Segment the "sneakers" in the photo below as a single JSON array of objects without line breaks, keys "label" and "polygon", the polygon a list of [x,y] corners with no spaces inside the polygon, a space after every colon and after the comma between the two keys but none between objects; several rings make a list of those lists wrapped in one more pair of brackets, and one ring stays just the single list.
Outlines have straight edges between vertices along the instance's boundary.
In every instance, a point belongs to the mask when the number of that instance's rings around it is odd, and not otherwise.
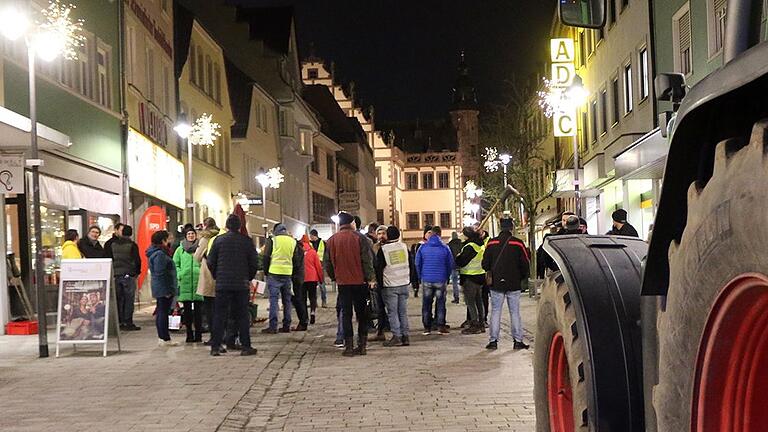
[{"label": "sneakers", "polygon": [[409,340],[409,336],[405,335],[401,337],[401,346],[409,346],[410,344]]},{"label": "sneakers", "polygon": [[489,350],[496,350],[498,347],[498,342],[496,341],[490,341],[486,346],[485,348]]},{"label": "sneakers", "polygon": [[384,342],[383,345],[385,347],[390,347],[397,346],[402,344],[402,342],[401,338],[395,335],[393,335],[389,340]]},{"label": "sneakers", "polygon": [[179,343],[175,341],[171,340],[167,340],[167,341],[162,339],[158,339],[158,345],[162,347],[174,347],[179,345]]},{"label": "sneakers", "polygon": [[515,350],[526,349],[526,350],[529,349],[529,345],[525,344],[524,342],[518,341],[514,341],[513,349]]},{"label": "sneakers", "polygon": [[341,348],[345,347],[344,346],[344,341],[341,339],[337,339],[334,343],[334,347]]},{"label": "sneakers", "polygon": [[315,314],[311,314],[309,323],[310,325],[314,325],[316,321],[316,317]]},{"label": "sneakers", "polygon": [[438,329],[439,334],[443,335],[447,334],[451,333],[450,332],[447,326],[440,326]]},{"label": "sneakers", "polygon": [[257,350],[251,347],[246,347],[242,349],[240,355],[243,356],[248,356],[255,355],[257,354]]},{"label": "sneakers", "polygon": [[261,330],[261,333],[268,334],[276,334],[278,333],[277,329],[269,328],[269,327]]},{"label": "sneakers", "polygon": [[431,329],[424,329],[424,332],[423,330],[422,335],[428,336],[431,335]]}]

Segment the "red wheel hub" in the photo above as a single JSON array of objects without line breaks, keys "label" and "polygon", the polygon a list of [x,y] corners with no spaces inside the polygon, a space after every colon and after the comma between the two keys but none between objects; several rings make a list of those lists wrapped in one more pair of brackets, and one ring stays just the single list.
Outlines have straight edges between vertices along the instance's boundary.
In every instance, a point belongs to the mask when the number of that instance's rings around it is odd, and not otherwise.
[{"label": "red wheel hub", "polygon": [[764,431],[768,422],[768,277],[761,274],[748,273],[740,276],[728,283],[718,296],[709,315],[699,348],[694,385],[691,427],[691,432],[751,432]]},{"label": "red wheel hub", "polygon": [[572,396],[569,371],[562,333],[556,332],[553,337],[550,345],[548,361],[547,390],[550,425],[550,432],[574,432],[574,422]]}]

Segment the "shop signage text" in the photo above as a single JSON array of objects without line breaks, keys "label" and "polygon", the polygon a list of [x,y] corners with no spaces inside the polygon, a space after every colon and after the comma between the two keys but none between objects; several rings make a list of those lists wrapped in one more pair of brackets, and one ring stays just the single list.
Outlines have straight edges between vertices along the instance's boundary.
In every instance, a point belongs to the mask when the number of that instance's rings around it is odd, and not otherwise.
[{"label": "shop signage text", "polygon": [[164,32],[156,26],[155,21],[150,16],[148,12],[141,6],[137,0],[130,0],[130,7],[138,19],[153,36],[153,37],[158,44],[169,57],[173,58],[173,49]]},{"label": "shop signage text", "polygon": [[138,102],[139,114],[139,126],[140,132],[154,141],[163,147],[167,147],[168,141],[167,125],[162,114],[148,104],[142,102]]},{"label": "shop signage text", "polygon": [[145,136],[130,128],[128,135],[128,173],[130,187],[160,199],[179,208],[185,208],[185,187],[184,164],[160,147],[154,144]]},{"label": "shop signage text", "polygon": [[359,198],[359,192],[340,192],[339,195],[339,209],[342,211],[351,212],[355,212],[360,209]]},{"label": "shop signage text", "polygon": [[[551,85],[555,91],[559,91],[564,92],[567,87],[571,85],[575,76],[575,70],[574,61],[575,49],[573,39],[566,38],[551,39],[550,45],[551,61]],[[565,104],[561,104],[560,108],[555,113],[553,117],[554,123],[554,137],[569,137],[576,136],[577,130],[576,125],[577,111],[575,106]]]}]

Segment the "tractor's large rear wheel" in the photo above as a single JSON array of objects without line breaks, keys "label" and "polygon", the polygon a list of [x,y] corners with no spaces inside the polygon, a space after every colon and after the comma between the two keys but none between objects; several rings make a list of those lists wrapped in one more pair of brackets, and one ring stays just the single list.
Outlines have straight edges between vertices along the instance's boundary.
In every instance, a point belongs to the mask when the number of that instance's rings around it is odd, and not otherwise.
[{"label": "tractor's large rear wheel", "polygon": [[659,383],[654,387],[653,399],[659,431],[726,432],[763,432],[768,426],[768,279],[768,160],[767,154],[768,120],[755,125],[749,143],[742,147],[735,139],[720,143],[717,148],[713,176],[702,190],[694,184],[689,188],[687,225],[680,242],[670,245],[670,283],[665,310],[658,314],[659,362]]}]

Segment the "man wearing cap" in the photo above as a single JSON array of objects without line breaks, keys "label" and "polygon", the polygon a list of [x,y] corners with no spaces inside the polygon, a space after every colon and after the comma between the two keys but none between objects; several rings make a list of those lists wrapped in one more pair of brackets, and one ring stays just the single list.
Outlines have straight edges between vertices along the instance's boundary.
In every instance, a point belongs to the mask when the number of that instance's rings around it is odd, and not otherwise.
[{"label": "man wearing cap", "polygon": [[242,348],[241,355],[253,355],[257,351],[251,347],[250,332],[250,317],[248,308],[250,289],[250,282],[255,276],[259,268],[258,261],[258,255],[251,239],[244,235],[240,234],[241,220],[236,214],[228,215],[226,222],[227,233],[216,237],[207,256],[207,265],[216,283],[215,310],[214,316],[215,320],[211,345],[211,356],[217,356],[227,351],[221,347],[224,332],[226,327],[228,312],[231,316],[236,321]]},{"label": "man wearing cap", "polygon": [[[523,340],[523,330],[519,307],[522,284],[521,282],[529,277],[529,257],[527,248],[521,240],[513,236],[511,232],[515,225],[511,218],[505,217],[500,220],[501,232],[499,236],[489,241],[483,256],[482,263],[483,269],[491,274],[491,283],[490,287],[491,301],[490,339],[486,349],[497,349],[500,330],[501,316],[504,302],[507,303],[510,313],[510,324],[514,341],[513,349],[525,349],[529,347]],[[575,218],[577,227],[579,218]]]},{"label": "man wearing cap", "polygon": [[[339,290],[339,301],[341,305],[341,318],[343,327],[344,343],[343,356],[366,355],[368,320],[366,305],[370,287],[374,285],[375,277],[369,240],[356,231],[353,216],[345,212],[339,212],[339,231],[328,239],[325,254],[324,265],[326,272],[332,280],[337,282]],[[352,316],[353,308],[358,320],[358,348],[354,348],[354,335],[352,323]]]},{"label": "man wearing cap", "polygon": [[618,209],[612,213],[613,227],[607,234],[608,235],[624,236],[639,237],[639,234],[633,226],[627,222],[627,211],[623,209]]},{"label": "man wearing cap", "polygon": [[[319,237],[318,232],[315,228],[310,231],[310,243],[317,253],[322,265],[324,257],[325,247],[325,241]],[[321,280],[319,283],[320,288],[321,300],[321,308],[327,308],[327,291],[325,281]]]},{"label": "man wearing cap", "polygon": [[[289,235],[286,228],[283,224],[279,223],[274,226],[272,238],[267,239],[263,252],[263,263],[267,280],[267,287],[270,299],[268,328],[262,329],[262,333],[273,334],[278,332],[277,324],[278,324],[279,301],[282,300],[283,310],[283,320],[279,333],[290,333],[292,297],[292,284],[299,296],[303,287],[304,265],[303,261],[304,257],[303,249],[294,238]],[[300,323],[295,330],[300,331],[306,330],[307,316],[306,303],[303,308],[296,308]]]}]

